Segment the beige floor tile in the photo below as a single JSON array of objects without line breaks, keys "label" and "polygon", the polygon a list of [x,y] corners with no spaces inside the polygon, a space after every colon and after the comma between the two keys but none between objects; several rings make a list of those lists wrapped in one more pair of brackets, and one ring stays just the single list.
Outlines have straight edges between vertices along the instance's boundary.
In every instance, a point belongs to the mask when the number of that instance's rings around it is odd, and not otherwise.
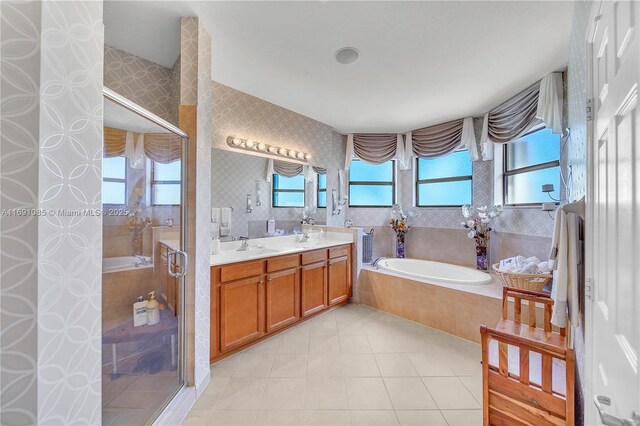
[{"label": "beige floor tile", "polygon": [[285,353],[281,354],[276,354],[271,371],[270,377],[306,377],[307,373],[308,355],[305,353]]},{"label": "beige floor tile", "polygon": [[424,383],[440,410],[453,409],[451,410],[462,409],[477,409],[482,407],[480,405],[463,384],[458,377],[421,377]]},{"label": "beige floor tile", "polygon": [[396,337],[389,335],[367,335],[371,346],[374,353],[400,353],[404,351],[400,347],[398,339]]},{"label": "beige floor tile", "polygon": [[441,411],[447,422],[451,426],[479,426],[483,424],[483,417],[482,410],[444,410]]},{"label": "beige floor tile", "polygon": [[314,377],[318,376],[327,377],[341,377],[345,375],[342,367],[342,361],[341,354],[312,354],[310,353],[308,358],[307,377]]},{"label": "beige floor tile", "polygon": [[345,377],[380,377],[380,372],[376,360],[373,354],[341,354],[342,362],[342,366]]},{"label": "beige floor tile", "polygon": [[123,391],[134,382],[138,379],[139,376],[129,375],[120,375],[114,378],[110,375],[102,375],[102,388],[103,392],[115,392],[119,393]]},{"label": "beige floor tile", "polygon": [[443,359],[456,375],[461,376],[480,376],[482,373],[481,358],[470,354],[457,351],[454,350],[444,354]]},{"label": "beige floor tile", "polygon": [[256,419],[255,425],[264,426],[276,426],[287,425],[298,426],[303,424],[303,420],[304,412],[301,410],[262,410],[258,412]]},{"label": "beige floor tile", "polygon": [[302,410],[304,406],[306,381],[306,378],[269,378],[266,385],[260,408],[262,410],[294,410],[298,409]]},{"label": "beige floor tile", "polygon": [[305,400],[305,409],[344,409],[348,408],[347,398],[345,386],[345,381],[343,377],[308,377],[307,380]]},{"label": "beige floor tile", "polygon": [[281,335],[277,335],[270,338],[252,346],[246,349],[244,353],[272,354],[275,354],[281,341]]},{"label": "beige floor tile", "polygon": [[428,353],[409,353],[407,356],[420,376],[454,376],[455,374],[446,362],[436,355]]},{"label": "beige floor tile", "polygon": [[138,377],[131,385],[126,388],[127,391],[157,391],[155,392],[166,390],[170,392],[178,389],[178,378],[170,376],[148,375],[145,374]]},{"label": "beige floor tile", "polygon": [[407,354],[402,353],[398,354],[393,353],[389,354],[376,354],[375,356],[380,372],[383,377],[410,377],[418,375]]},{"label": "beige floor tile", "polygon": [[352,354],[356,354],[371,353],[373,352],[368,340],[367,336],[363,335],[340,335],[339,338],[340,349],[341,353]]},{"label": "beige floor tile", "polygon": [[351,336],[353,335],[362,336],[366,335],[365,330],[363,324],[364,321],[359,319],[354,322],[346,323],[342,324],[338,323],[337,330],[339,336]]},{"label": "beige floor tile", "polygon": [[120,393],[117,397],[113,398],[107,407],[111,409],[120,408],[143,409],[148,409],[152,408],[152,403],[158,399],[158,393],[145,391],[125,391]]},{"label": "beige floor tile", "polygon": [[148,423],[151,418],[152,420],[154,416],[158,407],[153,407],[153,409],[144,410],[138,409],[125,409],[121,410],[117,417],[113,420],[111,424],[115,426],[133,425],[144,424]]},{"label": "beige floor tile", "polygon": [[463,376],[459,377],[465,386],[471,393],[478,402],[480,404],[482,404],[482,376]]},{"label": "beige floor tile", "polygon": [[226,386],[230,378],[224,377],[212,377],[210,382],[207,386],[205,390],[202,394],[198,399],[192,408],[192,410],[210,410],[214,408],[216,403],[219,398],[223,393]]},{"label": "beige floor tile", "polygon": [[265,378],[256,378],[234,377],[229,380],[222,394],[216,404],[216,409],[226,410],[227,409],[234,410],[234,409],[257,410],[260,404],[267,379]]},{"label": "beige floor tile", "polygon": [[277,353],[302,353],[306,354],[309,350],[309,336],[308,332],[305,334],[291,334],[283,335],[280,341],[280,343],[277,349]]},{"label": "beige floor tile", "polygon": [[208,412],[207,425],[224,426],[236,426],[253,425],[256,417],[256,411],[252,410],[212,410]]},{"label": "beige floor tile", "polygon": [[303,422],[304,425],[325,426],[341,426],[350,425],[350,414],[348,410],[305,410]]},{"label": "beige floor tile", "polygon": [[213,364],[211,368],[211,376],[224,377],[232,377],[233,374],[242,356],[242,353],[238,353],[230,356]]},{"label": "beige floor tile", "polygon": [[437,407],[434,401],[419,377],[413,378],[385,378],[384,381],[388,392],[395,410],[410,409],[436,409]]},{"label": "beige floor tile", "polygon": [[339,340],[337,335],[311,335],[309,343],[309,353],[318,353],[322,354],[335,353],[340,353],[340,347]]},{"label": "beige floor tile", "polygon": [[350,409],[382,409],[392,409],[392,405],[385,387],[383,380],[380,378],[346,378],[345,381],[347,391],[347,395]]},{"label": "beige floor tile", "polygon": [[394,411],[392,410],[351,410],[350,414],[351,416],[351,425],[372,426],[393,426],[398,425],[398,421]]},{"label": "beige floor tile", "polygon": [[276,354],[251,353],[245,352],[239,362],[233,374],[233,377],[268,377]]},{"label": "beige floor tile", "polygon": [[401,426],[446,426],[447,422],[439,410],[396,410],[396,415]]},{"label": "beige floor tile", "polygon": [[329,316],[323,316],[316,318],[311,321],[310,336],[318,335],[337,335],[337,326],[335,318],[332,314]]}]

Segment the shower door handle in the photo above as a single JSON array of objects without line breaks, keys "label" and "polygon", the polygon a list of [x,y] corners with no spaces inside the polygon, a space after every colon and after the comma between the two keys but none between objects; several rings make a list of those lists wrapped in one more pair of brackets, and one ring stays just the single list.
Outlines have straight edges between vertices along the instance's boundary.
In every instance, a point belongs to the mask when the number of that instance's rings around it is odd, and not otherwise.
[{"label": "shower door handle", "polygon": [[[183,251],[177,250],[173,250],[168,252],[167,259],[167,264],[168,274],[172,277],[183,277],[186,273],[187,266],[188,260],[187,254]],[[172,265],[178,266],[178,263],[176,261],[176,256],[178,253],[181,257],[181,261],[179,265],[179,270],[175,272],[173,270]]]}]

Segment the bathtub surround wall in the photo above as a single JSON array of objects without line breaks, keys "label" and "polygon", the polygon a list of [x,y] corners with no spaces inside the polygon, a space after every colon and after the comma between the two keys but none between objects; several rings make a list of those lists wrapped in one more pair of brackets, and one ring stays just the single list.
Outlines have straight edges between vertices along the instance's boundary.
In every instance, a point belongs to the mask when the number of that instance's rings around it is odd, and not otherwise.
[{"label": "bathtub surround wall", "polygon": [[[33,208],[75,211],[100,208],[102,132],[102,69],[103,47],[102,1],[69,2],[51,1],[47,2],[2,2],[2,160],[2,208]],[[2,218],[2,267],[2,300],[1,381],[2,405],[0,422],[4,425],[23,424],[99,424],[101,403],[100,372],[100,318],[101,290],[101,216],[57,215]]]},{"label": "bathtub surround wall", "polygon": [[[328,193],[337,186],[337,166],[344,164],[344,145],[342,136],[326,125],[294,112],[229,87],[214,81],[212,85],[214,103],[213,108],[213,135],[210,146],[223,150],[231,150],[225,141],[228,136],[235,136],[306,152],[312,154],[310,164],[328,169],[327,179]],[[297,213],[292,209],[272,209],[277,220],[301,220],[301,213]],[[329,209],[324,209],[327,225],[340,226],[344,224],[345,215],[332,216]],[[270,205],[269,191],[263,191],[263,203]],[[216,155],[219,151],[214,149],[213,165],[219,164]],[[259,173],[264,180],[264,171],[260,170]],[[265,181],[263,188],[268,188]],[[214,167],[214,177],[217,172]],[[252,216],[246,220],[253,220]]]}]

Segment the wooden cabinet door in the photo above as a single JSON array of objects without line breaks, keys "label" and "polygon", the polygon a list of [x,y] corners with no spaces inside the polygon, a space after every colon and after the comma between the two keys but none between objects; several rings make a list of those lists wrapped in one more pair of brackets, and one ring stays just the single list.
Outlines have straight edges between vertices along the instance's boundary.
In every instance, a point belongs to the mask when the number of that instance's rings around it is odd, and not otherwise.
[{"label": "wooden cabinet door", "polygon": [[264,334],[265,305],[264,296],[264,276],[255,276],[225,283],[220,286],[220,347],[223,352],[258,338]]},{"label": "wooden cabinet door", "polygon": [[300,318],[300,290],[299,273],[297,267],[267,275],[266,292],[266,329],[267,333],[271,332],[295,322]]},{"label": "wooden cabinet door", "polygon": [[331,306],[344,301],[348,299],[350,295],[350,271],[349,258],[347,256],[329,260],[328,296],[329,296],[328,304]]},{"label": "wooden cabinet door", "polygon": [[302,316],[305,317],[328,307],[327,304],[327,264],[325,261],[303,266],[301,270],[301,296]]}]

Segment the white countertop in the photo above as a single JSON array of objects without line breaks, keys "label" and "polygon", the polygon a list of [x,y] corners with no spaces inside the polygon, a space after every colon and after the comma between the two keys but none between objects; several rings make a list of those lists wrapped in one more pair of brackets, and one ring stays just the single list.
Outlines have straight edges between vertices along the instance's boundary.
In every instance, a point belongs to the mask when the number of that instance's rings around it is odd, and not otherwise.
[{"label": "white countertop", "polygon": [[215,266],[245,261],[272,257],[331,247],[351,243],[353,243],[353,235],[350,233],[328,232],[324,233],[317,232],[309,234],[310,239],[306,242],[300,242],[301,235],[295,235],[252,239],[248,241],[249,247],[246,251],[240,251],[236,250],[241,246],[242,241],[238,241],[224,242],[220,243],[220,253],[216,255],[211,255],[210,262],[211,266]]}]

